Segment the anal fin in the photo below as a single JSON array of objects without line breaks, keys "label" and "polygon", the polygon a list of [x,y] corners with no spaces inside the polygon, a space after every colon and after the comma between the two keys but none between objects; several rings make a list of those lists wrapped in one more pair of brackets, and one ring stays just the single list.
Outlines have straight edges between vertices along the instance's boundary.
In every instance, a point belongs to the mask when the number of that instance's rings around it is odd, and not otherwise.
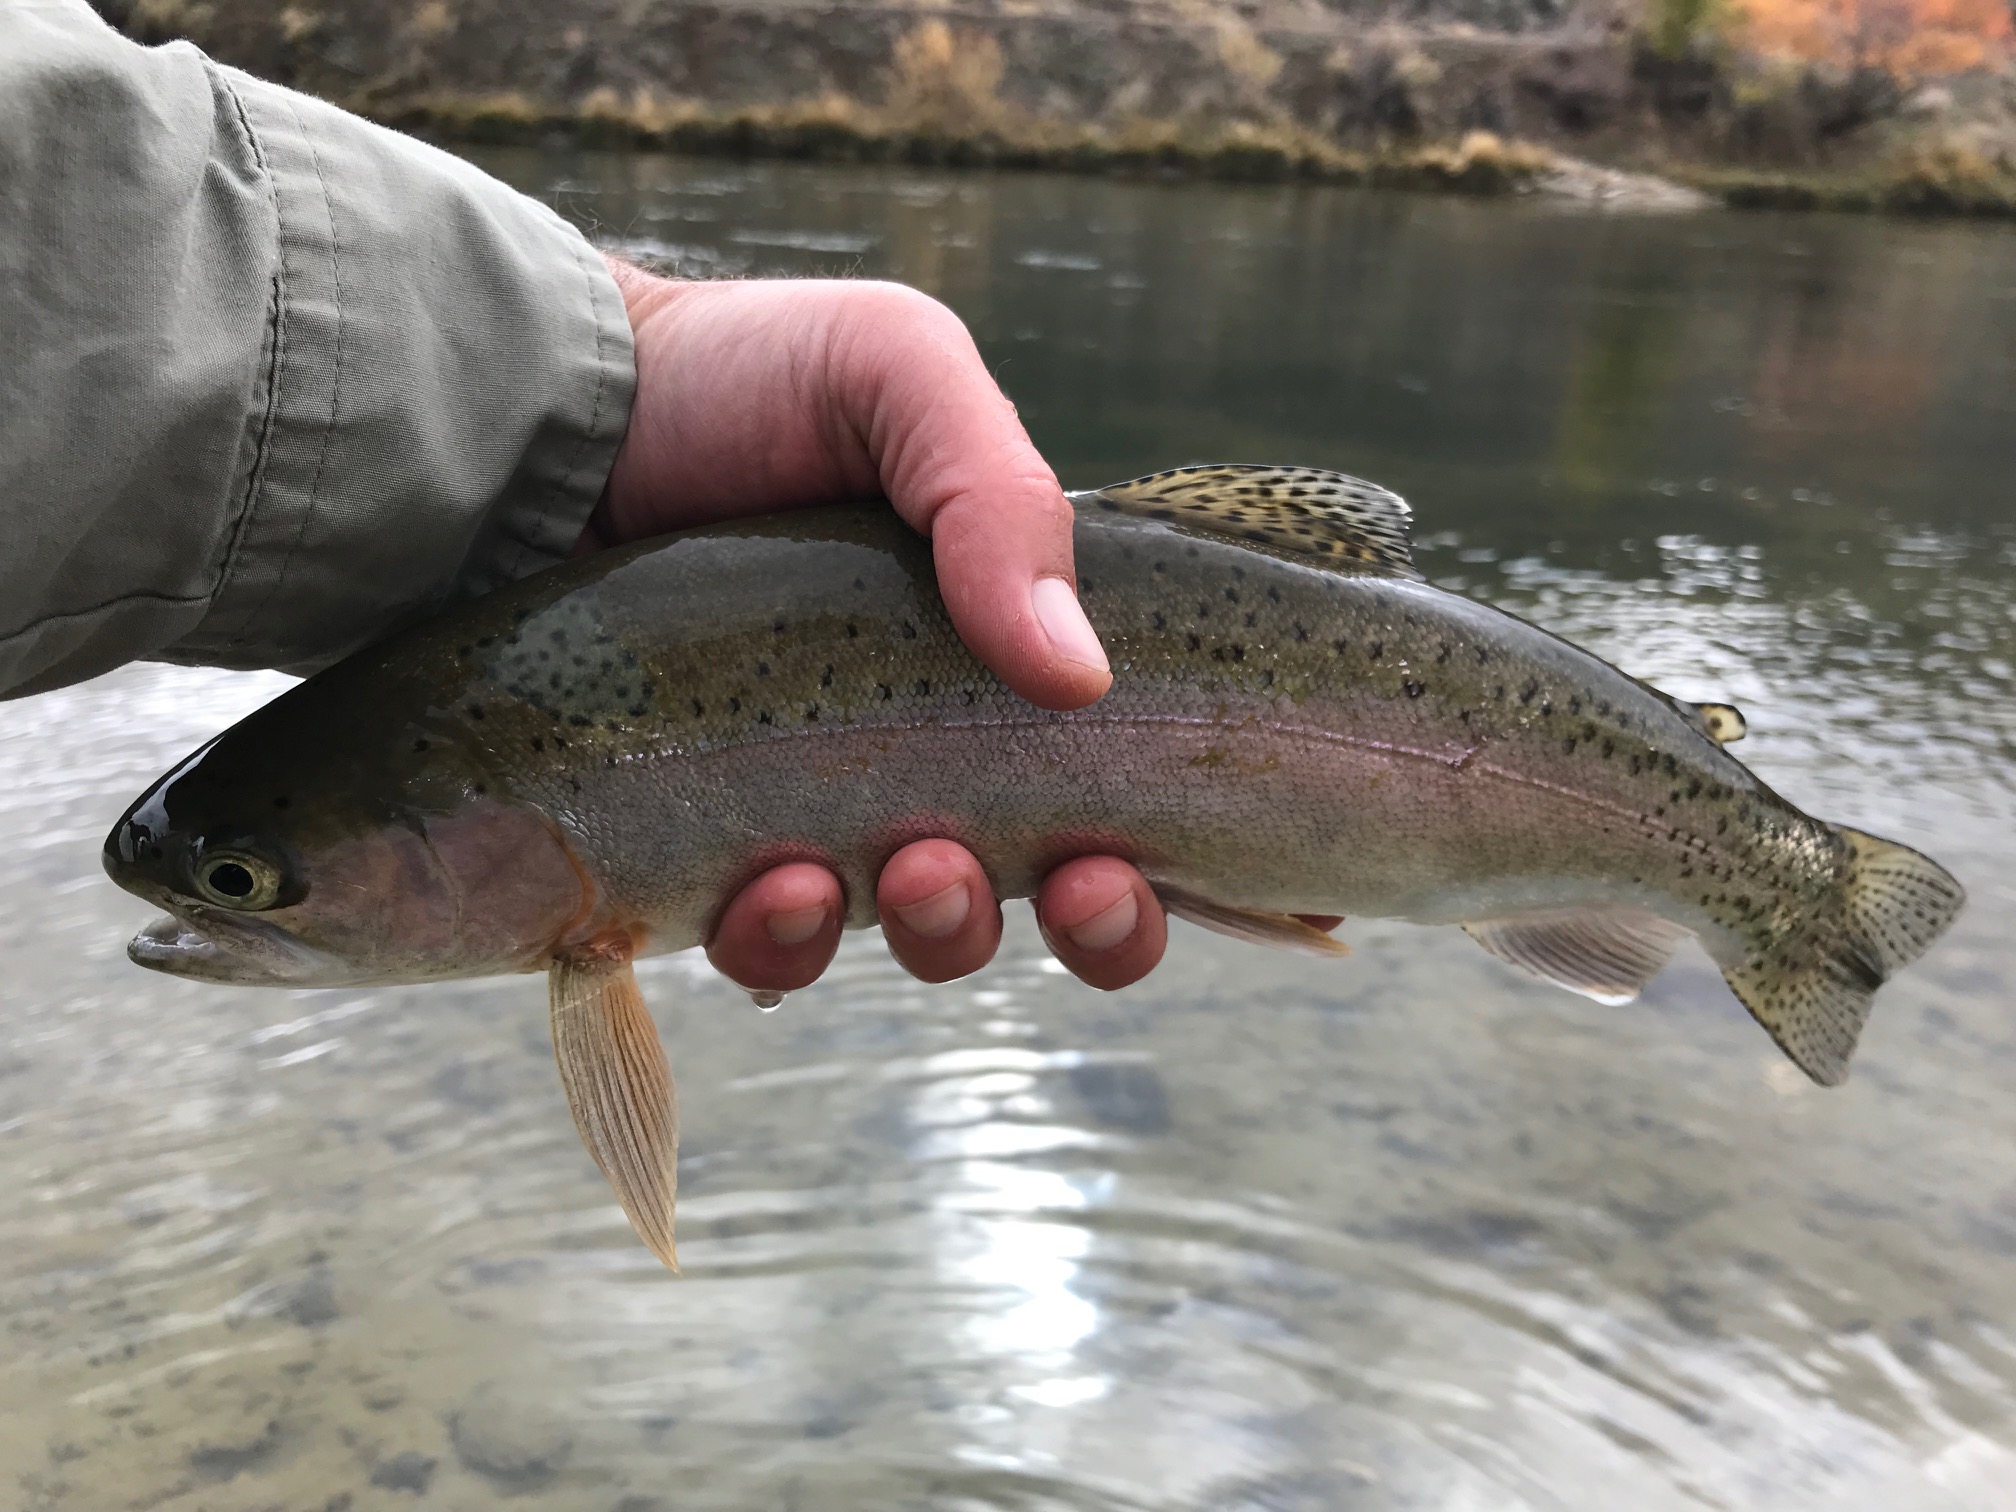
[{"label": "anal fin", "polygon": [[1350,954],[1350,947],[1302,918],[1286,913],[1242,908],[1225,904],[1177,889],[1159,885],[1155,891],[1168,912],[1197,926],[1236,939],[1315,956],[1336,957]]},{"label": "anal fin", "polygon": [[550,1012],[557,1065],[576,1128],[639,1236],[667,1267],[677,1272],[674,1230],[678,1128],[676,1093],[663,1046],[639,989],[625,948],[618,958],[587,952],[556,958],[549,968]]},{"label": "anal fin", "polygon": [[1597,906],[1526,914],[1471,922],[1461,926],[1487,951],[1546,980],[1600,1002],[1616,1004],[1631,1001],[1666,964],[1677,945],[1690,931],[1639,908]]}]

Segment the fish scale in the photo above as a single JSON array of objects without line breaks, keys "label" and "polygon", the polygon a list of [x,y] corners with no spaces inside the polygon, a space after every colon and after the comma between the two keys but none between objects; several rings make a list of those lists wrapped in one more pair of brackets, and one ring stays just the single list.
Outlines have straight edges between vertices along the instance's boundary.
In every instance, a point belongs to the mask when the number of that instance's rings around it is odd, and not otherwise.
[{"label": "fish scale", "polygon": [[634,955],[700,944],[725,898],[781,861],[815,860],[841,877],[850,924],[873,924],[876,877],[891,854],[915,839],[949,837],[975,853],[1000,897],[1028,896],[1066,858],[1111,853],[1136,864],[1173,913],[1244,939],[1326,954],[1344,950],[1298,915],[1371,915],[1462,926],[1501,959],[1604,1002],[1630,999],[1691,934],[1782,1048],[1818,1082],[1840,1082],[1877,986],[1929,946],[1962,906],[1959,884],[1918,852],[1804,815],[1723,749],[1745,726],[1735,709],[1678,701],[1528,622],[1422,581],[1407,552],[1408,508],[1376,485],[1310,469],[1214,466],[1174,470],[1075,497],[1077,588],[1113,664],[1112,689],[1089,709],[1046,712],[1018,698],[964,648],[938,594],[930,549],[884,506],[837,507],[707,527],[546,571],[348,659],[259,711],[142,795],[106,844],[114,878],[171,912],[131,946],[140,963],[214,980],[335,984],[548,969],[563,1078],[577,1123],[640,1233],[669,1264],[677,1120],[668,1070],[629,966]]}]

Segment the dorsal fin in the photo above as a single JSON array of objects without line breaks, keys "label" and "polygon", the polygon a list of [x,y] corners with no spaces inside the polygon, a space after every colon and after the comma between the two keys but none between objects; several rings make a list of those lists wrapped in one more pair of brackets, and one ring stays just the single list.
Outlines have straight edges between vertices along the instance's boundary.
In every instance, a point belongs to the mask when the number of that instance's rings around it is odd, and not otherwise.
[{"label": "dorsal fin", "polygon": [[1242,464],[1212,464],[1173,469],[1070,496],[1086,506],[1153,519],[1223,537],[1344,572],[1419,578],[1411,556],[1411,511],[1402,498],[1374,484],[1344,474],[1309,468]]}]

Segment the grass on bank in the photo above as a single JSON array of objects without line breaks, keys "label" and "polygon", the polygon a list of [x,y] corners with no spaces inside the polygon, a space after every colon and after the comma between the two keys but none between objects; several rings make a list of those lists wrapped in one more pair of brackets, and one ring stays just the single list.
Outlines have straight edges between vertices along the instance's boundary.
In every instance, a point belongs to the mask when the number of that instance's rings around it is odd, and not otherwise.
[{"label": "grass on bank", "polygon": [[622,148],[803,160],[1120,173],[1180,174],[1228,180],[1275,181],[1295,179],[1498,194],[1528,191],[1557,166],[1555,154],[1478,130],[1453,143],[1400,145],[1368,151],[1346,149],[1298,126],[1237,121],[1207,125],[1141,118],[1111,128],[1046,121],[1009,123],[873,109],[841,96],[783,106],[716,111],[683,102],[626,106],[592,97],[576,110],[542,106],[516,94],[473,97],[430,95],[393,102],[353,101],[365,114],[403,129],[463,142],[524,145],[560,141],[585,148]]}]

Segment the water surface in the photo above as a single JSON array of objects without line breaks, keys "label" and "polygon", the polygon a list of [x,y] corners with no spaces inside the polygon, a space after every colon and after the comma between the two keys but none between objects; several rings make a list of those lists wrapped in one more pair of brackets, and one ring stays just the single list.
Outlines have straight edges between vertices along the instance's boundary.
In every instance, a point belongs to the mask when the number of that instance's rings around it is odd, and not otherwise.
[{"label": "water surface", "polygon": [[101,834],[158,769],[279,688],[283,680],[143,667],[0,711],[0,945],[9,967],[0,1056],[0,1505],[41,1512],[550,1508],[571,1511],[1320,1512],[1401,1509],[1989,1509],[2016,1505],[2016,784],[2015,233],[1814,217],[1592,218],[1551,209],[1315,190],[952,176],[517,153],[483,159],[623,246],[694,273],[900,276],[953,303],[1071,486],[1195,459],[1294,460],[1370,474],[1414,499],[1427,572],[1566,634],[1681,696],[1732,698],[1750,714],[1746,760],[1799,804],[1932,850],[1967,882],[1974,905],[1933,957],[1885,991],[1847,1089],[1807,1087],[1690,949],[1636,1006],[1608,1009],[1522,979],[1457,934],[1355,921],[1347,963],[1281,958],[1181,928],[1150,984],[1102,997],[1053,969],[1018,906],[996,965],[949,988],[910,983],[869,936],[850,938],[828,979],[767,1017],[687,957],[643,970],[685,1090],[679,1281],[633,1241],[566,1119],[535,980],[316,994],[210,988],[140,973],[122,951],[145,912],[98,873]]}]

